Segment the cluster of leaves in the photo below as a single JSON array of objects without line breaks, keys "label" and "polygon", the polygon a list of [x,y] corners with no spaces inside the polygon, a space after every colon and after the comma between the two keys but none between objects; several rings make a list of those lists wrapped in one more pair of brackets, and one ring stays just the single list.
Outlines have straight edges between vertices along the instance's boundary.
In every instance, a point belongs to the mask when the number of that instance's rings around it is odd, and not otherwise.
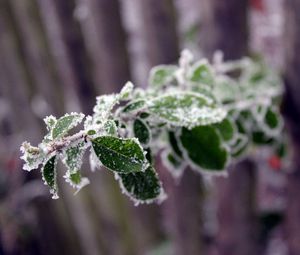
[{"label": "cluster of leaves", "polygon": [[[31,146],[27,141],[23,143],[21,149],[23,153],[24,169],[29,171],[42,165],[41,169],[44,182],[49,186],[53,198],[58,198],[57,175],[56,163],[60,158],[66,167],[65,180],[78,190],[90,182],[82,176],[80,170],[85,151],[89,151],[92,171],[103,166],[113,172],[123,191],[137,203],[144,202],[160,201],[165,197],[162,185],[154,168],[153,156],[159,154],[167,168],[176,177],[181,176],[185,168],[189,166],[196,171],[208,174],[224,174],[231,159],[239,157],[254,144],[280,146],[280,136],[283,126],[278,107],[282,90],[280,79],[262,63],[248,58],[232,62],[223,62],[221,56],[217,54],[212,64],[204,59],[194,63],[192,54],[185,50],[182,54],[178,65],[163,65],[152,68],[149,77],[149,87],[145,90],[134,87],[129,81],[119,93],[99,96],[92,116],[85,116],[80,113],[67,114],[58,119],[52,116],[45,118],[48,133],[38,147]],[[84,121],[83,130],[71,135],[70,130]]]}]

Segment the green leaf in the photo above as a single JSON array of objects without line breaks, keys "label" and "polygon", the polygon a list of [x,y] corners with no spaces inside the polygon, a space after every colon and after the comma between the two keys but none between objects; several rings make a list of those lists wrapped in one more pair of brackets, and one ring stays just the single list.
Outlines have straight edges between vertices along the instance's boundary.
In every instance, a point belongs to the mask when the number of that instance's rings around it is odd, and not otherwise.
[{"label": "green leaf", "polygon": [[154,160],[153,161],[153,157],[151,149],[148,147],[149,148],[145,148],[146,154],[145,156],[148,162],[152,165]]},{"label": "green leaf", "polygon": [[45,156],[42,150],[38,147],[31,146],[31,144],[27,142],[23,142],[20,149],[23,154],[21,157],[25,162],[24,166],[23,164],[23,169],[27,171],[30,171],[39,167],[39,165],[43,163]]},{"label": "green leaf", "polygon": [[231,156],[235,157],[236,158],[240,156],[245,153],[249,145],[249,140],[247,136],[243,134],[239,133],[236,136],[236,138],[233,144],[230,145],[230,150]]},{"label": "green leaf", "polygon": [[232,78],[222,75],[220,75],[216,77],[216,84],[214,87],[214,94],[218,101],[224,103],[231,102],[235,102],[238,98],[241,93],[239,84],[234,80]]},{"label": "green leaf", "polygon": [[149,113],[145,112],[141,112],[139,115],[139,117],[143,119],[147,119],[150,115]]},{"label": "green leaf", "polygon": [[70,174],[70,178],[71,182],[75,184],[75,185],[79,185],[81,183],[82,179],[82,177],[80,171],[76,171],[75,173]]},{"label": "green leaf", "polygon": [[253,115],[251,111],[247,110],[243,110],[243,111],[238,112],[238,115],[235,122],[238,129],[238,132],[244,134],[250,135],[252,133],[253,127],[254,122],[255,124],[255,118],[254,120]]},{"label": "green leaf", "polygon": [[45,123],[48,131],[49,131],[53,128],[57,121],[56,117],[55,117],[51,115],[46,117],[45,116],[44,121]]},{"label": "green leaf", "polygon": [[105,122],[104,127],[105,130],[108,135],[112,136],[116,136],[117,134],[117,128],[116,124],[114,120],[109,120]]},{"label": "green leaf", "polygon": [[93,109],[94,112],[93,121],[99,123],[97,124],[102,123],[107,120],[110,115],[111,115],[111,111],[112,111],[115,105],[119,103],[119,95],[117,94],[113,94],[109,95],[105,95],[99,96],[96,98],[96,104],[94,108]]},{"label": "green leaf", "polygon": [[87,131],[87,134],[91,136],[96,134],[96,131],[92,129],[91,129]]},{"label": "green leaf", "polygon": [[140,172],[125,174],[119,174],[121,186],[124,188],[126,194],[129,195],[132,199],[138,203],[141,202],[146,202],[148,203],[160,197],[162,190],[161,184],[155,171],[153,167],[149,166],[144,172]]},{"label": "green leaf", "polygon": [[177,66],[169,65],[160,65],[151,69],[149,77],[149,85],[155,88],[159,88],[171,82],[174,78],[174,74],[177,69]]},{"label": "green leaf", "polygon": [[126,113],[130,113],[135,112],[141,109],[145,106],[146,102],[145,100],[141,99],[137,100],[136,100],[129,103],[123,108],[123,112]]},{"label": "green leaf", "polygon": [[264,131],[258,130],[256,130],[252,132],[252,140],[254,144],[259,145],[269,145],[273,143],[274,141],[274,139],[266,134]]},{"label": "green leaf", "polygon": [[80,142],[75,145],[73,145],[67,148],[63,153],[63,158],[62,160],[68,169],[64,177],[65,177],[67,182],[71,184],[72,187],[77,189],[78,190],[79,190],[90,182],[88,180],[87,178],[82,178],[80,171],[81,166],[84,153],[85,152],[87,147],[86,146],[85,142]]},{"label": "green leaf", "polygon": [[236,130],[234,123],[229,118],[225,118],[222,122],[214,124],[214,127],[216,127],[220,134],[222,138],[225,142],[227,142],[231,141],[234,137]]},{"label": "green leaf", "polygon": [[83,120],[84,116],[83,114],[73,113],[69,114],[67,114],[57,120],[55,124],[53,125],[52,130],[52,139],[54,139],[62,137],[71,129],[75,127],[77,125]]},{"label": "green leaf", "polygon": [[207,125],[219,122],[223,120],[227,114],[226,111],[214,104],[211,99],[206,97],[199,94],[191,93],[176,93],[156,98],[149,102],[149,111],[161,120],[169,123],[173,125],[178,126],[190,128],[201,125]]},{"label": "green leaf", "polygon": [[67,148],[63,153],[63,162],[71,173],[75,171],[81,167],[83,155],[86,149],[85,144],[84,142],[80,142],[75,145],[73,145]]},{"label": "green leaf", "polygon": [[192,91],[201,95],[203,95],[207,97],[208,98],[209,98],[215,102],[216,100],[216,98],[213,93],[212,88],[206,85],[200,84],[191,84],[190,87],[191,87],[191,91]]},{"label": "green leaf", "polygon": [[133,91],[134,86],[132,82],[128,81],[128,83],[127,81],[121,90],[118,96],[119,100],[128,100],[130,98]]},{"label": "green leaf", "polygon": [[207,61],[200,61],[196,63],[195,63],[192,68],[189,75],[189,79],[194,82],[198,83],[205,84],[212,86],[214,83],[214,76],[212,68]]},{"label": "green leaf", "polygon": [[186,165],[185,161],[181,158],[177,158],[179,157],[173,152],[166,150],[161,154],[163,164],[172,175],[172,176],[176,178],[180,177],[183,173],[186,166]]},{"label": "green leaf", "polygon": [[150,129],[149,128],[146,124],[145,122],[140,119],[135,119],[133,123],[133,129],[134,135],[137,139],[138,137],[139,142],[145,145],[149,144],[151,137]]},{"label": "green leaf", "polygon": [[143,171],[147,165],[145,158],[144,152],[137,139],[124,139],[115,137],[107,136],[103,136],[92,140],[92,145],[96,155],[104,166],[113,171],[121,173],[127,173],[134,172]]},{"label": "green leaf", "polygon": [[261,113],[257,110],[255,111],[261,114],[255,114],[255,112],[253,113],[256,121],[253,126],[252,131],[252,140],[254,144],[259,145],[268,145],[272,144],[279,135],[283,128],[283,122],[280,115],[275,107],[267,107],[262,108]]},{"label": "green leaf", "polygon": [[97,97],[96,100],[96,105],[93,109],[94,113],[93,118],[93,122],[97,124],[104,123],[108,119],[111,114],[114,107],[122,100],[127,100],[130,98],[133,91],[133,85],[131,82],[127,82],[123,88],[122,88],[121,92],[117,94],[103,95]]},{"label": "green leaf", "polygon": [[282,122],[280,114],[278,112],[271,108],[268,108],[268,109],[265,116],[265,121],[264,121],[267,126],[270,130],[275,130],[280,129],[277,131],[280,131],[282,124]]},{"label": "green leaf", "polygon": [[199,126],[189,130],[183,127],[180,137],[180,141],[182,146],[185,150],[185,156],[192,162],[192,166],[206,170],[212,173],[217,172],[224,170],[228,162],[229,154],[226,148],[222,143],[221,137],[216,129],[212,126]]},{"label": "green leaf", "polygon": [[277,142],[277,144],[275,146],[275,152],[278,157],[283,158],[287,156],[288,154],[288,145],[286,140],[284,139],[281,141]]},{"label": "green leaf", "polygon": [[56,167],[57,159],[57,155],[53,156],[45,163],[43,168],[42,171],[42,175],[43,179],[50,189],[50,193],[52,194],[52,198],[55,199],[59,198],[58,197],[57,192],[58,192],[57,181],[57,171]]},{"label": "green leaf", "polygon": [[168,134],[168,140],[173,152],[175,153],[177,157],[182,158],[183,158],[182,152],[178,145],[178,142],[174,132],[173,131],[169,131]]},{"label": "green leaf", "polygon": [[179,169],[182,164],[181,165],[181,160],[178,160],[172,153],[168,153],[166,158],[175,169]]}]

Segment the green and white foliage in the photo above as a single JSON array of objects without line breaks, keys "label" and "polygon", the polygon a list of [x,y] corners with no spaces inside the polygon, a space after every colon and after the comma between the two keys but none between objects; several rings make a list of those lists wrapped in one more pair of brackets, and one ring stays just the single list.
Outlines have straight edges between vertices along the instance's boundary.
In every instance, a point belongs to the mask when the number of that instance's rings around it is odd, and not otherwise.
[{"label": "green and white foliage", "polygon": [[70,183],[70,185],[78,191],[83,187],[89,184],[89,180],[87,178],[83,178],[81,175],[80,168],[81,168],[83,156],[87,147],[85,142],[81,141],[76,144],[69,146],[65,149],[64,150],[62,154],[62,160],[67,169],[67,171],[64,177],[66,178],[66,182]]},{"label": "green and white foliage", "polygon": [[[131,82],[126,83],[120,93],[98,96],[92,117],[78,113],[67,114],[60,118],[49,116],[44,119],[48,132],[37,148],[24,141],[21,148],[24,169],[29,171],[41,166],[43,179],[49,187],[53,198],[58,198],[57,175],[56,162],[61,159],[66,168],[65,179],[77,191],[90,182],[82,176],[81,167],[84,155],[88,153],[92,170],[103,168],[113,172],[123,192],[137,204],[163,200],[166,196],[155,168],[155,159],[158,153],[164,164],[173,176],[179,178],[188,166],[201,174],[225,175],[227,166],[233,159],[237,160],[247,152],[251,153],[256,146],[273,146],[277,150],[282,141],[283,122],[278,109],[282,92],[281,82],[276,74],[267,68],[263,62],[245,58],[237,61],[223,62],[221,55],[217,55],[211,64],[205,58],[195,62],[190,51],[184,50],[177,65],[162,65],[152,68],[149,77],[149,85],[147,89],[135,88]],[[84,119],[83,128],[77,132],[72,132],[73,128],[80,124]]]},{"label": "green and white foliage", "polygon": [[166,197],[166,196],[162,188],[162,185],[155,170],[151,165],[145,171],[133,172],[126,174],[116,174],[116,178],[119,182],[122,189],[123,193],[127,194],[135,203],[136,206],[142,201],[146,203],[150,203],[154,201],[162,202]]},{"label": "green and white foliage", "polygon": [[52,198],[55,199],[59,198],[58,196],[57,177],[57,171],[56,167],[57,161],[57,157],[55,154],[54,156],[50,156],[49,159],[46,159],[42,169],[42,178],[45,184],[49,186],[50,190],[51,195],[52,193]]}]

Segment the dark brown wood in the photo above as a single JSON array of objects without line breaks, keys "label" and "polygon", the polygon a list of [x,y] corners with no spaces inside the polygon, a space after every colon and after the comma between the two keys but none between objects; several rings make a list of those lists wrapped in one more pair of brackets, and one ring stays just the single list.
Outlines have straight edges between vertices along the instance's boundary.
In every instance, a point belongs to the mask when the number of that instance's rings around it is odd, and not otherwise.
[{"label": "dark brown wood", "polygon": [[174,5],[172,0],[144,0],[140,2],[143,20],[142,21],[143,32],[143,37],[145,45],[145,53],[149,63],[152,66],[160,64],[167,64],[174,63],[178,61],[179,53],[179,45],[176,24],[176,18]]},{"label": "dark brown wood", "polygon": [[79,25],[75,23],[72,12],[73,9],[71,1],[59,1],[37,0],[43,25],[46,32],[50,50],[55,63],[56,69],[63,87],[67,111],[77,111],[80,105],[84,113],[91,113],[94,102],[95,91],[87,69],[88,68],[86,56],[85,54],[83,40],[79,31]]},{"label": "dark brown wood", "polygon": [[300,72],[300,56],[299,52],[300,42],[300,1],[296,0],[288,0],[284,2],[285,8],[285,32],[284,36],[285,50],[285,69],[284,73],[286,93],[285,91],[283,106],[283,113],[285,117],[287,128],[289,132],[291,143],[293,148],[292,165],[287,178],[287,197],[286,220],[286,230],[288,246],[289,251],[288,252],[289,255],[295,255],[300,254],[300,204],[299,200],[300,184],[300,162],[299,158],[300,148],[300,130],[299,126],[300,114]]},{"label": "dark brown wood", "polygon": [[[26,174],[21,168],[22,164],[19,160],[19,156],[16,152],[24,138],[28,137],[34,144],[41,139],[41,129],[38,121],[31,108],[30,97],[30,89],[29,80],[26,74],[26,69],[21,58],[16,32],[9,12],[6,5],[1,1],[0,8],[0,71],[1,93],[8,100],[9,108],[9,115],[14,124],[10,138],[5,145],[6,151],[6,156],[5,160],[9,160],[9,157],[14,155],[16,163],[15,167],[6,170],[6,172],[13,171],[8,175],[7,183],[9,190],[7,196],[1,199],[1,205],[7,210],[2,216],[1,221],[6,223],[4,228],[1,228],[1,238],[4,238],[4,254],[54,254],[66,251],[62,244],[68,244],[70,239],[65,237],[65,229],[60,227],[58,221],[59,215],[54,205],[50,204],[48,200],[42,200],[38,205],[33,201],[29,201],[35,194],[28,194],[25,189],[31,185],[26,180],[35,178],[34,173]],[[23,234],[28,226],[32,233],[25,237]],[[56,233],[57,242],[53,242],[52,232]],[[34,216],[34,222],[25,218]],[[35,191],[39,194],[39,188],[37,184]],[[44,249],[44,244],[47,244],[47,249]],[[73,253],[72,249],[68,250]]]},{"label": "dark brown wood", "polygon": [[95,29],[98,45],[93,45],[99,48],[96,53],[99,57],[99,58],[95,63],[95,71],[100,73],[101,84],[98,84],[101,93],[108,93],[115,92],[121,89],[125,83],[130,79],[130,68],[127,47],[127,40],[125,31],[122,24],[121,15],[120,0],[113,0],[109,1],[105,0],[85,0],[86,3],[89,9],[89,13],[93,16],[93,20],[95,25]]},{"label": "dark brown wood", "polygon": [[[258,223],[256,219],[255,189],[256,177],[254,163],[249,159],[246,159],[231,167],[228,178],[218,179],[217,182],[218,197],[217,195],[218,205],[217,211],[219,226],[216,241],[218,249],[220,255],[242,255],[259,254],[258,249]],[[248,39],[249,35],[248,18],[248,0],[231,0],[227,1],[209,0],[204,0],[205,8],[203,12],[204,22],[202,29],[200,44],[203,49],[204,55],[211,58],[216,50],[221,50],[224,54],[225,60],[236,60],[248,54]]]},{"label": "dark brown wood", "polygon": [[225,1],[213,0],[203,0],[204,8],[202,15],[204,16],[203,21],[204,23],[202,28],[200,44],[206,56],[211,57],[216,50],[223,50],[225,59],[238,59],[242,56],[246,55],[248,51],[248,29],[248,4],[249,0],[229,0]]},{"label": "dark brown wood", "polygon": [[246,159],[236,164],[229,169],[229,177],[220,177],[216,183],[218,187],[217,197],[218,203],[217,217],[219,224],[219,228],[217,238],[217,247],[221,255],[249,255],[258,254],[258,223],[256,219],[256,207],[255,190],[256,176],[255,165],[250,159]]},{"label": "dark brown wood", "polygon": [[167,233],[172,242],[174,255],[189,254],[205,254],[203,242],[204,241],[203,224],[202,220],[203,218],[202,209],[204,198],[204,189],[201,175],[190,168],[186,168],[184,173],[180,180],[175,180],[160,162],[158,162],[158,167],[161,178],[168,197],[166,201],[162,205],[163,216],[165,228],[167,229]]},{"label": "dark brown wood", "polygon": [[13,17],[16,22],[16,35],[19,36],[20,45],[19,46],[23,53],[24,57],[24,68],[28,68],[28,74],[32,77],[33,85],[32,83],[34,96],[40,96],[47,102],[47,110],[42,114],[47,115],[53,114],[56,115],[61,115],[63,112],[63,106],[62,99],[59,92],[61,87],[57,83],[56,77],[52,76],[49,60],[44,42],[41,38],[41,32],[37,24],[38,22],[38,17],[34,16],[34,7],[31,2],[21,1],[23,2],[15,1],[10,1],[10,6]]}]

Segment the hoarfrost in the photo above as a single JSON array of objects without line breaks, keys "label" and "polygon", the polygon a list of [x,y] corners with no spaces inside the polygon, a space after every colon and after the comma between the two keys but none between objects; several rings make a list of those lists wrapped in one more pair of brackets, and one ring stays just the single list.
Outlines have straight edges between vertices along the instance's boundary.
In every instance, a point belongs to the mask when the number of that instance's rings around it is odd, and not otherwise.
[{"label": "hoarfrost", "polygon": [[23,169],[27,171],[30,171],[39,167],[39,165],[43,163],[45,155],[41,149],[37,147],[31,146],[31,144],[27,142],[23,142],[20,148],[20,150],[23,154],[21,157],[25,162],[24,166],[23,164]]}]

